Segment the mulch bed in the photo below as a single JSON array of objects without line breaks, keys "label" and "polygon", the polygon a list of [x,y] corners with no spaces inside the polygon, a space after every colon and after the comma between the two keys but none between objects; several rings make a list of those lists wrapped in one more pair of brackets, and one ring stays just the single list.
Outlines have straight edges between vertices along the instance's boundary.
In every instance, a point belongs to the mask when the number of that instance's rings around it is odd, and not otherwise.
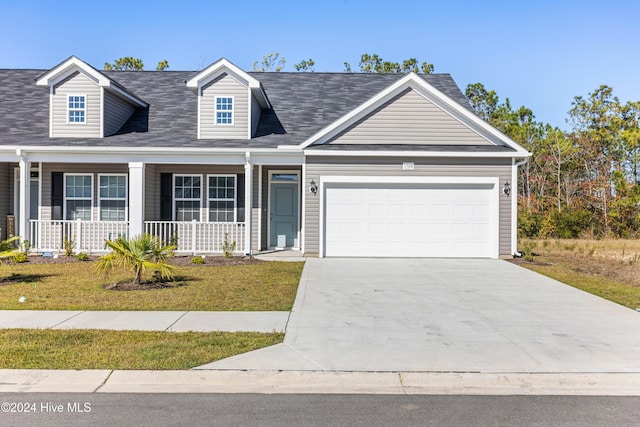
[{"label": "mulch bed", "polygon": [[[255,264],[265,262],[258,259],[246,256],[242,257],[234,257],[226,258],[222,256],[206,256],[204,266],[231,266]],[[27,263],[32,264],[55,264],[68,263],[89,262],[98,260],[100,256],[89,256],[88,260],[82,261],[72,256],[68,257],[61,254],[58,258],[50,257],[45,257],[37,255],[30,255],[28,259]],[[188,267],[195,267],[199,265],[191,262],[193,257],[189,256],[174,256],[168,260],[173,266]],[[7,263],[13,262],[9,257],[2,262]]]},{"label": "mulch bed", "polygon": [[507,261],[517,265],[530,265],[547,266],[554,265],[552,264],[547,262],[537,261],[528,261],[523,258],[510,258],[505,260]]}]

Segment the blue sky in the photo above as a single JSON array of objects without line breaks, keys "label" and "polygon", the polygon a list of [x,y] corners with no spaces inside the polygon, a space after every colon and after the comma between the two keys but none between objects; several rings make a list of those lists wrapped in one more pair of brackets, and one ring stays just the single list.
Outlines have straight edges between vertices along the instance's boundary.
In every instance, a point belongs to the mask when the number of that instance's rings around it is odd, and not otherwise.
[{"label": "blue sky", "polygon": [[269,52],[278,52],[287,59],[286,71],[294,71],[293,64],[308,58],[314,58],[316,71],[343,71],[343,62],[350,62],[354,71],[362,53],[376,53],[386,60],[397,61],[412,57],[434,63],[436,72],[450,73],[463,91],[469,83],[480,82],[497,92],[501,99],[509,97],[514,107],[524,105],[532,109],[537,119],[567,129],[566,116],[575,95],[585,96],[603,84],[611,85],[621,101],[640,100],[640,5],[637,1],[543,0],[532,2],[508,1],[393,1],[329,0],[316,1],[161,1],[121,1],[68,3],[53,1],[4,2],[0,8],[0,68],[29,68],[48,69],[74,54],[100,70],[105,62],[123,56],[140,57],[149,70],[160,60],[168,58],[171,70],[193,70],[201,68],[223,56],[245,69],[250,69],[253,62]]}]

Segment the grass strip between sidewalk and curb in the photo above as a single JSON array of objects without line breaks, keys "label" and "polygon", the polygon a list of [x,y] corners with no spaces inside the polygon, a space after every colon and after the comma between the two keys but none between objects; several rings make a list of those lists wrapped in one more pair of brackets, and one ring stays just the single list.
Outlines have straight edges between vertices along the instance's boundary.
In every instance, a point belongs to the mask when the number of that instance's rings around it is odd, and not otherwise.
[{"label": "grass strip between sidewalk and curb", "polygon": [[228,357],[280,343],[284,340],[284,333],[214,332],[176,332],[136,331],[5,329],[0,331],[0,369],[75,369],[153,370],[188,369]]},{"label": "grass strip between sidewalk and curb", "polygon": [[0,309],[21,310],[77,310],[90,311],[94,310],[137,311],[289,311],[293,305],[304,262],[266,262],[247,265],[225,266],[202,266],[176,267],[176,286],[153,289],[120,291],[104,289],[107,285],[131,278],[131,274],[120,272],[107,277],[94,273],[94,262],[71,262],[56,264],[0,264]]}]

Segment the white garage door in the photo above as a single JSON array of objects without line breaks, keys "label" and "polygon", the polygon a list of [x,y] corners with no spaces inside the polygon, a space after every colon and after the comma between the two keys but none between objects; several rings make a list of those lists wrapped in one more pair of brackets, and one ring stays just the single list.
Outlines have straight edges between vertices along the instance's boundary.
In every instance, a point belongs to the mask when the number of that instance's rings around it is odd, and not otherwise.
[{"label": "white garage door", "polygon": [[326,183],[324,197],[324,256],[377,257],[497,257],[498,225],[494,202],[495,195],[494,184],[392,184]]}]

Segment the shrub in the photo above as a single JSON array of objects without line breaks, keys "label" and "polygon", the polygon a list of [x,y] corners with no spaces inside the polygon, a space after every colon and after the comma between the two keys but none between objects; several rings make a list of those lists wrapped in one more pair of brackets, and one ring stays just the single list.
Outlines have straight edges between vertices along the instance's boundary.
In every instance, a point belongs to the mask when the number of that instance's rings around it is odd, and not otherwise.
[{"label": "shrub", "polygon": [[191,260],[192,263],[198,265],[202,265],[205,263],[205,259],[201,256],[194,256]]},{"label": "shrub", "polygon": [[85,253],[81,252],[76,255],[76,259],[80,261],[87,261],[89,260],[89,256]]},{"label": "shrub", "polygon": [[67,236],[66,234],[63,239],[63,244],[65,255],[66,256],[68,257],[73,256],[75,245],[75,241]]},{"label": "shrub", "polygon": [[228,233],[225,233],[224,237],[224,241],[222,247],[224,254],[225,258],[229,258],[232,257],[234,252],[236,248],[236,243],[235,241],[231,242],[229,240]]},{"label": "shrub", "polygon": [[26,253],[22,252],[19,252],[14,255],[13,254],[12,261],[15,263],[24,263],[28,261],[28,257]]}]

